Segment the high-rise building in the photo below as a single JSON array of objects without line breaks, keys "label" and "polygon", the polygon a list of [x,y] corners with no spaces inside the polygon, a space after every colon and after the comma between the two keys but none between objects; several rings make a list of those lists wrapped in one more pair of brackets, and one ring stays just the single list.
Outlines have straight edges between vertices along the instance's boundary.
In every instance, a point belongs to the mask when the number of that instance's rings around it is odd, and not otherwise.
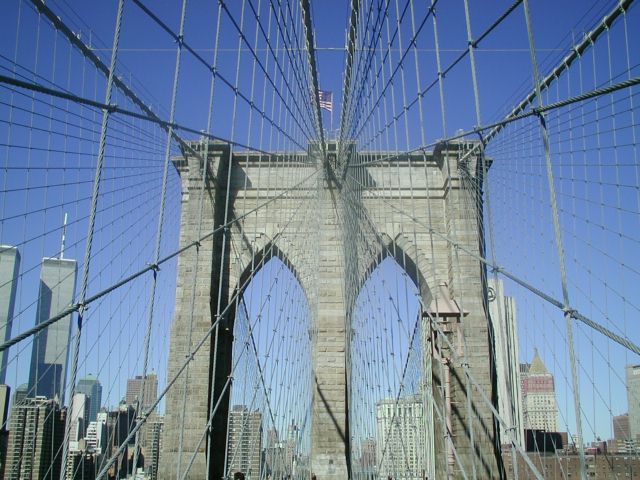
[{"label": "high-rise building", "polygon": [[[498,410],[502,419],[506,422],[519,445],[524,447],[523,438],[523,415],[520,391],[521,380],[520,375],[516,309],[515,298],[504,295],[503,282],[499,280],[489,279],[489,310],[494,332],[495,344],[496,372],[498,396]],[[500,437],[503,444],[509,443],[509,436],[505,427],[501,422],[500,427]]]},{"label": "high-rise building", "polygon": [[279,437],[277,429],[271,427],[267,432],[264,456],[264,463],[265,475],[270,475],[274,478],[279,478],[283,475],[284,467],[284,450],[283,446],[279,441]]},{"label": "high-rise building", "polygon": [[371,438],[367,438],[361,442],[360,463],[360,467],[365,475],[370,475],[375,473],[376,463],[376,447],[377,447],[375,439]]},{"label": "high-rise building", "polygon": [[376,450],[376,459],[380,467],[379,474],[381,478],[391,477],[399,480],[421,480],[426,469],[426,446],[423,403],[421,394],[417,394],[395,399],[385,399],[379,402],[376,407],[377,425]]},{"label": "high-rise building", "polygon": [[262,439],[262,413],[258,411],[251,411],[244,405],[235,405],[229,414],[228,441],[228,450],[227,454],[228,462],[228,471],[231,476],[237,472],[241,472],[251,478],[260,478]]},{"label": "high-rise building", "polygon": [[[134,407],[121,403],[117,409],[109,412],[99,412],[98,417],[98,422],[106,417],[107,442],[102,448],[102,454],[109,457],[124,443],[135,425],[135,420],[136,416]],[[118,457],[118,459],[109,471],[109,475],[116,478],[122,478],[132,471],[132,464],[133,448],[128,448],[133,445],[136,436],[133,436],[126,442],[128,446]]]},{"label": "high-rise building", "polygon": [[164,424],[163,417],[157,417],[149,426],[151,439],[147,454],[145,456],[145,469],[148,474],[149,480],[158,480],[158,471],[160,455],[162,448],[162,431]]},{"label": "high-rise building", "polygon": [[86,394],[89,398],[89,412],[88,421],[91,422],[96,421],[98,412],[100,411],[102,398],[102,386],[97,377],[91,374],[89,374],[78,381],[76,388],[76,392]]},{"label": "high-rise building", "polygon": [[558,410],[555,392],[554,376],[547,370],[536,348],[533,360],[527,369],[521,370],[523,414],[524,428],[534,430],[542,430],[548,432],[558,432]]},{"label": "high-rise building", "polygon": [[89,409],[88,396],[82,393],[76,393],[73,397],[70,410],[71,420],[69,443],[69,452],[76,452],[80,450],[78,445],[79,441],[85,437],[85,430],[88,425],[88,420]]},{"label": "high-rise building", "polygon": [[[109,433],[108,437],[110,442],[110,448],[115,449],[119,448],[124,442],[135,425],[135,409],[131,406],[124,404],[120,404],[117,410],[115,410],[108,412],[107,421],[107,426]],[[133,444],[135,438],[131,438],[128,443]]]},{"label": "high-rise building", "polygon": [[634,365],[626,365],[626,383],[628,403],[629,429],[630,435],[632,440],[640,440],[640,364]]},{"label": "high-rise building", "polygon": [[623,454],[630,453],[637,454],[640,450],[640,438],[633,439],[630,433],[630,428],[629,415],[625,413],[612,418],[614,438],[608,441],[608,450],[613,453]]},{"label": "high-rise building", "polygon": [[612,420],[613,426],[614,440],[626,440],[630,439],[629,420],[628,414],[621,414],[623,415],[614,416]]},{"label": "high-rise building", "polygon": [[292,477],[296,476],[297,461],[300,436],[300,432],[296,424],[292,423],[289,427],[288,432],[288,437],[284,445],[284,462],[285,460],[284,469],[285,475],[289,475]]},{"label": "high-rise building", "polygon": [[[20,254],[16,247],[5,245],[0,245],[0,342],[5,342],[10,339],[11,333],[16,293],[20,264]],[[5,383],[9,349],[2,351],[0,359],[0,385]]]},{"label": "high-rise building", "polygon": [[88,451],[98,455],[102,454],[103,449],[107,441],[107,415],[105,411],[104,416],[100,416],[97,420],[89,423],[85,437],[86,446]]},{"label": "high-rise building", "polygon": [[[64,399],[66,372],[68,357],[72,315],[69,315],[37,333],[34,338],[29,377],[29,397],[43,396],[50,399],[57,398],[64,405]],[[60,258],[43,258],[36,316],[36,325],[43,323],[72,304],[75,290],[77,273],[77,264],[75,260]]]},{"label": "high-rise building", "polygon": [[21,403],[27,398],[28,394],[28,384],[25,383],[18,386],[14,392],[13,401],[12,403],[14,406]]},{"label": "high-rise building", "polygon": [[7,453],[8,446],[9,430],[4,430],[0,432],[0,478],[5,478],[5,472]]},{"label": "high-rise building", "polygon": [[0,385],[0,431],[8,429],[7,423],[9,410],[10,392],[11,388],[7,385]]},{"label": "high-rise building", "polygon": [[8,416],[8,411],[10,396],[10,387],[7,385],[0,385],[0,478],[4,478],[4,469],[6,462],[8,443],[8,436],[9,434],[8,429],[9,425],[7,424]]},{"label": "high-rise building", "polygon": [[9,444],[4,479],[11,480],[29,479],[34,480],[55,480],[59,478],[62,453],[62,444],[64,437],[66,410],[61,409],[57,401],[40,397],[25,399],[22,404],[15,405],[12,409],[10,424]]},{"label": "high-rise building", "polygon": [[127,388],[125,400],[127,405],[136,407],[144,384],[144,393],[143,398],[142,411],[147,411],[152,404],[157,400],[157,394],[158,382],[156,373],[152,373],[147,375],[145,380],[142,376],[137,376],[127,381]]},{"label": "high-rise building", "polygon": [[96,457],[94,454],[83,451],[79,451],[75,452],[70,452],[68,460],[66,465],[65,480],[86,480],[95,478],[97,473],[96,470]]}]

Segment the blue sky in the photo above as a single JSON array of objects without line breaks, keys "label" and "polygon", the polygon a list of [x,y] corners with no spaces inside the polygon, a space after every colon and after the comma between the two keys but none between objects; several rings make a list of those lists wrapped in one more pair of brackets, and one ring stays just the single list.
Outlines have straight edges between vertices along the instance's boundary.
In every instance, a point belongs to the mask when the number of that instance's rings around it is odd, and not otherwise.
[{"label": "blue sky", "polygon": [[[559,163],[556,173],[572,297],[584,313],[637,340],[637,275],[638,161],[628,91],[612,96],[617,103],[603,111],[610,98],[551,116],[553,153]],[[93,163],[96,154],[100,112],[68,106],[64,101],[13,94],[4,87],[0,93],[1,182],[3,186],[1,243],[21,244],[22,272],[14,334],[33,326],[40,258],[58,253],[63,212],[69,213],[67,256],[82,260]],[[152,261],[166,135],[158,127],[127,120],[113,120],[96,242],[90,294],[103,288]],[[489,177],[498,263],[560,299],[561,295],[542,152],[536,126],[525,120],[507,129],[487,150],[495,162]],[[108,386],[103,396],[111,406],[124,396],[126,378],[140,373],[143,330],[148,313],[148,283],[139,280],[106,298],[92,311],[82,349],[80,374],[97,372]],[[104,81],[23,1],[20,23],[17,0],[5,5],[0,31],[1,74],[12,74],[14,53],[20,65],[77,94],[103,101]],[[518,100],[532,89],[530,60],[522,10],[518,9],[484,41],[476,54],[482,122],[501,119]],[[118,72],[162,118],[168,118],[176,44],[133,4],[126,2]],[[594,425],[585,437],[610,436],[610,415],[625,412],[624,365],[638,359],[580,327],[577,336],[586,419]],[[536,346],[556,377],[563,423],[573,424],[562,314],[507,281],[504,289],[518,300],[522,361],[530,360]],[[531,4],[539,62],[543,73],[556,64],[569,44],[609,11],[614,2],[540,0]],[[334,92],[333,122],[328,112],[322,113],[325,129],[339,125],[348,1],[313,2],[320,88]],[[249,124],[249,108],[240,102],[235,124],[229,119],[233,103],[232,92],[219,82],[215,99],[213,134],[269,150],[298,148],[306,142],[303,130],[279,117],[292,139],[270,129],[273,140],[258,141],[259,119],[255,114]],[[436,88],[424,99],[427,144],[458,129],[468,130],[476,124],[469,66],[466,60],[446,78],[447,133],[442,131]],[[109,58],[117,2],[75,2],[59,0],[46,3],[105,60]],[[584,57],[581,86],[577,66],[544,99],[549,103],[599,86],[609,78],[607,53],[611,51],[613,75],[623,75],[626,64],[620,27],[611,31],[612,51],[599,42],[596,57]],[[175,121],[198,130],[206,129],[210,75],[191,55],[183,55]],[[173,306],[175,261],[168,263],[160,274],[150,366],[164,382],[167,341]],[[206,60],[212,61],[216,2],[192,1],[188,6],[185,38]],[[467,46],[462,1],[444,4],[438,13],[443,62],[447,66]],[[162,253],[174,251],[178,238],[180,187],[176,172],[170,168]],[[234,80],[238,38],[227,20],[220,35],[219,68],[222,76]],[[482,32],[510,2],[471,2],[473,32]],[[423,86],[435,78],[436,70],[431,29],[417,37]],[[12,385],[24,382],[30,346],[12,349]],[[174,31],[178,28],[180,2],[162,2],[153,9]],[[241,54],[239,88],[250,92],[253,57],[246,50]],[[407,116],[409,142],[401,148],[414,148],[422,142],[415,108]],[[408,92],[417,92],[412,60],[405,69]],[[259,92],[264,78],[259,74],[254,99],[267,107],[272,98]],[[606,148],[613,140],[612,109],[618,119],[616,143],[627,147]],[[640,45],[639,28],[630,28],[630,45]],[[628,17],[630,27],[638,26],[638,10],[633,8]],[[635,47],[630,61],[637,76],[638,53]],[[134,108],[120,94],[114,100],[125,108]],[[229,2],[232,13],[239,19],[239,3]],[[594,104],[604,119],[595,124]],[[253,39],[253,25],[248,18],[246,28]],[[587,124],[580,132],[565,126]],[[405,48],[410,25],[403,26]],[[361,141],[366,143],[372,134],[367,130]],[[307,113],[307,106],[298,98],[300,109]],[[16,71],[33,80],[27,71]]]}]

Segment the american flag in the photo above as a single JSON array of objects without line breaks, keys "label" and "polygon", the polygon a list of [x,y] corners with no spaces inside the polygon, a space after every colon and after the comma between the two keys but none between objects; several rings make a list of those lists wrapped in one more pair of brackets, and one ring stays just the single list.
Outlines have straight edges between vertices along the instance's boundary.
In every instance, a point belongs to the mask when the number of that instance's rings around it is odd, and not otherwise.
[{"label": "american flag", "polygon": [[319,98],[320,108],[332,112],[332,93],[331,91],[327,91],[319,90]]}]

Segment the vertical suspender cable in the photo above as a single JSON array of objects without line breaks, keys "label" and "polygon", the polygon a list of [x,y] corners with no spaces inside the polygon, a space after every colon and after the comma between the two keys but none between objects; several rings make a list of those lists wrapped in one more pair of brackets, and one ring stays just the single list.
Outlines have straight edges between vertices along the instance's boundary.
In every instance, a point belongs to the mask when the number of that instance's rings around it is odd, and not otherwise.
[{"label": "vertical suspender cable", "polygon": [[[541,132],[543,143],[551,207],[560,272],[563,296],[563,307],[567,333],[567,341],[569,352],[571,371],[577,437],[577,446],[580,463],[581,479],[586,480],[587,476],[583,440],[579,384],[577,370],[577,361],[574,347],[573,330],[573,322],[569,300],[566,269],[563,243],[558,211],[554,177],[552,165],[548,132],[544,114],[539,114]],[[533,73],[534,85],[539,108],[543,106],[541,94],[540,80],[535,46],[531,22],[528,0],[524,0],[523,4]]]},{"label": "vertical suspender cable", "polygon": [[[86,297],[89,278],[89,271],[98,200],[105,154],[109,115],[109,111],[105,108],[103,111],[98,156],[93,186],[88,228],[79,301],[80,305],[84,305]],[[81,306],[78,312],[77,329],[72,360],[72,367],[70,379],[71,391],[70,405],[66,420],[63,444],[60,477],[64,478],[66,473],[70,431],[73,415],[73,397],[75,393],[75,382],[77,374],[78,362],[83,316],[86,307]],[[114,36],[112,47],[111,60],[107,82],[105,97],[105,104],[110,105],[112,94],[124,6],[124,0],[119,0],[116,17]]]},{"label": "vertical suspender cable", "polygon": [[304,23],[306,47],[308,55],[308,60],[311,72],[311,76],[313,99],[317,121],[318,135],[321,143],[320,147],[324,157],[326,158],[326,148],[322,121],[322,117],[319,100],[319,90],[314,39],[313,28],[310,9],[310,4],[309,0],[300,0],[302,9]]},{"label": "vertical suspender cable", "polygon": [[[166,145],[164,155],[164,166],[156,239],[154,262],[156,266],[160,258],[167,182],[173,136],[173,124],[175,116],[177,93],[181,61],[182,46],[187,4],[187,0],[183,0],[182,5],[179,34],[177,42],[176,60],[175,64],[172,95],[171,100],[169,126],[167,130]],[[148,318],[145,338],[143,368],[142,375],[141,392],[136,403],[136,422],[146,421],[146,417],[142,420],[140,416],[141,410],[144,406],[144,393],[146,382],[150,341],[154,310],[155,294],[157,283],[157,266],[153,273],[149,302]],[[134,472],[138,458],[140,445],[140,430],[136,433],[133,463]]]}]

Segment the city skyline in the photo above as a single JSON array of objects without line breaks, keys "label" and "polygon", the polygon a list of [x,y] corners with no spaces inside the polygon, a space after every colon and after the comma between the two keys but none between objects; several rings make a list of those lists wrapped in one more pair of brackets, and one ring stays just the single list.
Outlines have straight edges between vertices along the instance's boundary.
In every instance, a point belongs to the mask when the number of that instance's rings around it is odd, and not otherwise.
[{"label": "city skyline", "polygon": [[[42,259],[42,265],[45,272],[41,274],[40,282],[42,290],[51,290],[55,293],[56,289],[50,289],[47,285],[47,278],[49,278],[49,271],[54,279],[54,286],[58,286],[62,285],[67,298],[70,290],[67,283],[67,285],[63,285],[65,281],[69,283],[71,278],[73,278],[74,289],[75,287],[75,275],[77,275],[77,268],[76,261],[71,259],[63,259],[46,257]],[[59,346],[65,343],[63,340],[65,336],[63,331],[70,327],[68,323],[63,325],[63,329],[55,333],[56,341],[59,345],[56,355],[50,354],[49,353],[48,358],[54,357],[58,359],[58,363],[52,367],[45,367],[45,371],[53,373],[53,376],[48,379],[61,380],[61,373],[63,370],[63,364],[59,361],[64,355],[64,348]],[[503,290],[502,281],[499,281],[500,287],[496,291],[501,292],[497,295],[502,295],[504,303],[504,308],[501,314],[505,316],[505,321],[513,322],[509,329],[509,335],[513,335],[513,327],[517,328],[517,321],[515,321],[517,311],[515,307],[515,301],[512,297],[504,295]],[[18,270],[20,259],[20,254],[19,249],[6,245],[2,245],[3,251],[8,251],[15,259],[14,267],[10,265],[10,269],[14,269]],[[96,377],[89,373],[85,377],[78,379],[77,388],[79,392],[85,393],[85,387],[79,387],[81,386],[85,380],[89,379],[89,383],[93,385],[93,379],[98,380]],[[47,310],[48,302],[43,301],[38,303],[39,313],[42,309],[43,313],[38,315],[39,318],[42,317]],[[91,401],[91,415],[93,419],[99,409],[103,406],[102,403],[98,406],[94,405],[94,401]],[[5,283],[5,287],[10,285],[13,292],[10,296],[15,296],[15,290],[16,286],[13,280]],[[500,352],[503,347],[500,340],[501,336],[499,334],[497,342],[497,348],[498,356],[500,356]],[[491,304],[492,312],[492,316],[499,317],[498,311],[494,303]],[[510,344],[516,346],[511,352],[507,352],[510,357],[513,355],[518,353],[517,342]],[[43,334],[38,342],[42,345],[46,345],[46,338]],[[35,391],[35,386],[31,385],[28,388],[30,397]],[[102,386],[97,381],[99,386],[97,396],[102,397]],[[155,378],[155,382],[151,382],[154,387],[157,392],[158,379],[156,375]],[[113,398],[111,405],[115,406],[120,400]],[[56,271],[59,269],[68,272],[65,274],[61,274]],[[17,392],[17,388],[23,385],[14,386],[14,396]],[[494,289],[492,278],[489,281],[492,289]],[[35,357],[35,355],[32,351],[32,365]],[[126,391],[122,398],[122,399],[126,399],[127,395]],[[127,378],[127,383],[133,379],[131,378]],[[499,386],[504,382],[498,380]],[[40,296],[44,298],[48,296],[43,294]],[[7,328],[7,336],[11,333]],[[145,405],[148,407],[149,403],[145,401]],[[56,392],[63,390],[59,387]],[[536,353],[536,349],[534,346],[534,356]],[[87,388],[98,388],[94,386],[92,387],[86,387]],[[504,324],[501,328],[506,329]],[[632,395],[629,391],[627,395]],[[56,277],[59,281],[55,282]],[[68,350],[68,341],[66,345]],[[149,375],[155,375],[154,372]],[[46,391],[52,391],[50,388]],[[613,436],[613,430],[610,436]],[[91,397],[90,393],[86,394]],[[6,322],[8,326],[10,322]],[[42,350],[46,351],[46,347]],[[9,264],[6,262],[5,266]],[[34,370],[31,368],[30,372]],[[509,346],[506,342],[505,345]],[[511,362],[514,360],[508,360]],[[139,376],[133,378],[139,378]],[[628,410],[632,410],[630,407]],[[61,260],[64,262],[59,262]],[[45,278],[43,279],[43,274]]]}]

